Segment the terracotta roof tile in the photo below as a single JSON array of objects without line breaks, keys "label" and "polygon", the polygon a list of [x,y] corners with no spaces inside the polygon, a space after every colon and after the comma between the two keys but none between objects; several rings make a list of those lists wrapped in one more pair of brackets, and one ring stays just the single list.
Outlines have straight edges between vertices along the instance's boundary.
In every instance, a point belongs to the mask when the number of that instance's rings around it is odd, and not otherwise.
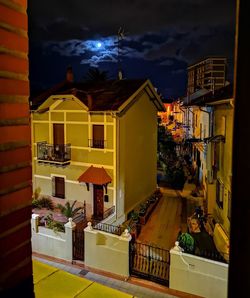
[{"label": "terracotta roof tile", "polygon": [[98,168],[93,166],[90,166],[78,179],[78,181],[81,182],[90,183],[98,185],[103,185],[111,182],[112,180],[103,167],[102,168]]},{"label": "terracotta roof tile", "polygon": [[[81,83],[72,83],[65,81],[51,88],[45,92],[31,100],[34,106],[38,108],[38,102],[40,106],[48,97],[52,95],[63,94],[67,95],[71,94],[76,96],[80,100],[88,107],[90,111],[95,111],[116,110],[133,94],[146,82],[146,79],[133,79],[129,80],[123,79],[125,80],[111,80],[103,82]],[[86,94],[90,94],[92,98],[92,103],[91,107]]]}]

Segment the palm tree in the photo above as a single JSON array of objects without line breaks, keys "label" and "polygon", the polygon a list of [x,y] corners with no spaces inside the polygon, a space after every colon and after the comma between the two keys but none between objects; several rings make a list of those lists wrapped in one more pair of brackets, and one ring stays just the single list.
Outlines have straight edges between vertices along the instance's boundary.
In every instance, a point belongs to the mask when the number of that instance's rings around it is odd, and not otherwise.
[{"label": "palm tree", "polygon": [[93,68],[90,68],[84,77],[84,80],[88,82],[103,82],[108,80],[108,71],[103,71],[96,67],[91,67]]},{"label": "palm tree", "polygon": [[80,207],[74,208],[75,205],[77,201],[76,199],[72,204],[71,206],[69,201],[66,202],[64,206],[61,204],[57,204],[57,208],[60,209],[61,213],[67,217],[68,218],[73,218],[81,209],[82,211],[82,207]]}]

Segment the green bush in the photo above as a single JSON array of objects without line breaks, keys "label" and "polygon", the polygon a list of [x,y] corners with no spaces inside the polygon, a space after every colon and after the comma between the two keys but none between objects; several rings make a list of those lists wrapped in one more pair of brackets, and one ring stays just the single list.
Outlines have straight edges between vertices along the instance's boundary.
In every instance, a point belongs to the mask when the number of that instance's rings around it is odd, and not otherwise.
[{"label": "green bush", "polygon": [[63,223],[55,221],[52,214],[48,214],[44,219],[46,222],[46,227],[50,229],[52,229],[56,232],[65,232],[65,228]]},{"label": "green bush", "polygon": [[182,233],[178,236],[177,241],[178,241],[181,248],[183,248],[184,252],[191,253],[195,252],[194,251],[194,247],[195,243],[194,242],[194,238],[188,233]]},{"label": "green bush", "polygon": [[52,210],[54,209],[54,205],[52,199],[49,197],[43,196],[43,197],[36,199],[35,198],[32,202],[32,207],[35,208],[41,209],[42,208],[47,208],[48,210]]},{"label": "green bush", "polygon": [[132,221],[137,222],[139,221],[139,216],[138,212],[134,211],[131,213],[131,217]]},{"label": "green bush", "polygon": [[165,172],[166,181],[169,185],[170,186],[175,189],[179,189],[182,190],[184,186],[186,179],[184,171],[183,166],[178,166],[178,168],[175,164],[174,166],[167,166]]},{"label": "green bush", "polygon": [[41,207],[38,200],[37,199],[33,199],[32,202],[32,206],[33,210],[34,208],[41,209]]},{"label": "green bush", "polygon": [[71,205],[69,201],[66,202],[64,206],[61,204],[57,204],[56,208],[60,209],[61,213],[67,217],[68,218],[72,218],[78,213],[81,211],[82,211],[82,207],[76,207],[75,209],[75,205],[77,201],[76,199]]}]

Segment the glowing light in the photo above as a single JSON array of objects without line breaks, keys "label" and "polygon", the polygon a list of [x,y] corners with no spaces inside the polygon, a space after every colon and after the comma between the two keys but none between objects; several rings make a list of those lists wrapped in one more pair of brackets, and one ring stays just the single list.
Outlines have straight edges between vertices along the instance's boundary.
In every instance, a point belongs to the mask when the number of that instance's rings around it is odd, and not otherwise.
[{"label": "glowing light", "polygon": [[96,44],[97,48],[101,48],[102,44],[103,43],[99,42]]}]

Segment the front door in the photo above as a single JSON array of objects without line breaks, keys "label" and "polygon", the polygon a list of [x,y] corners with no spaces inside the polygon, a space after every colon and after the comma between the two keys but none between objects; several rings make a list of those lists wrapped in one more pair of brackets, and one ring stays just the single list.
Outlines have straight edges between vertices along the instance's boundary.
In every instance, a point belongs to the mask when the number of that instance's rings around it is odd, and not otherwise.
[{"label": "front door", "polygon": [[54,177],[55,181],[55,192],[54,196],[56,197],[63,198],[64,200],[65,196],[65,182],[63,177]]},{"label": "front door", "polygon": [[94,185],[94,219],[102,220],[103,218],[103,211],[104,207],[103,198],[103,186],[101,185]]}]

